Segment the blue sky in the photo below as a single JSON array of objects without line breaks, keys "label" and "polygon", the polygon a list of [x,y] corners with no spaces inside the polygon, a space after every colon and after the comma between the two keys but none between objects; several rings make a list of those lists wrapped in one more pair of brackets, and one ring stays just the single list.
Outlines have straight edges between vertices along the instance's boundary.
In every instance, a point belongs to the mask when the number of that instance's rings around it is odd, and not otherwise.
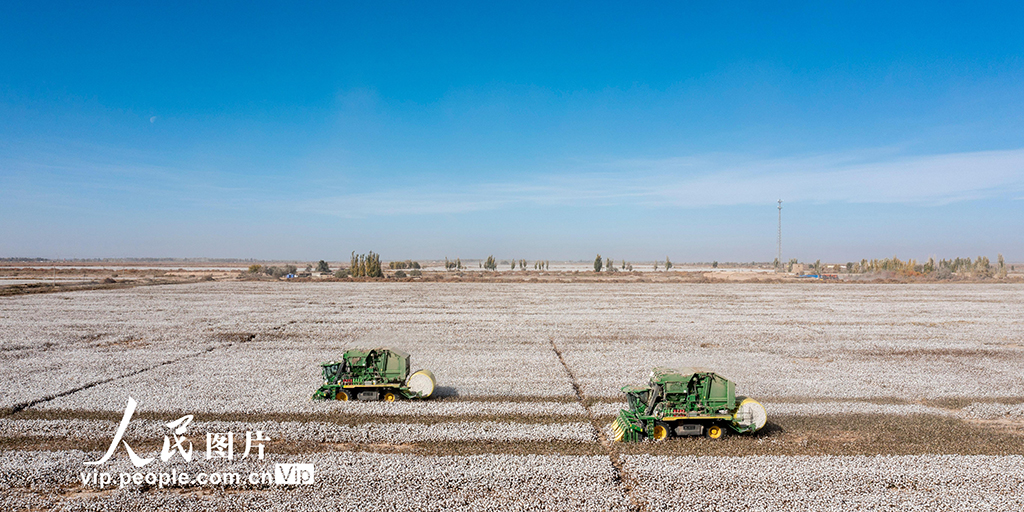
[{"label": "blue sky", "polygon": [[349,252],[377,251],[386,259],[457,257],[585,259],[598,252],[621,260],[768,261],[775,257],[776,199],[784,199],[784,259],[839,261],[891,256],[922,258],[1005,254],[1012,261],[1024,261],[1024,38],[1021,4],[809,4],[778,7],[745,2],[720,6],[516,3],[388,3],[377,5],[184,4],[165,7],[130,3],[106,5],[7,3],[0,21],[0,256],[83,257],[202,257],[346,259]]}]

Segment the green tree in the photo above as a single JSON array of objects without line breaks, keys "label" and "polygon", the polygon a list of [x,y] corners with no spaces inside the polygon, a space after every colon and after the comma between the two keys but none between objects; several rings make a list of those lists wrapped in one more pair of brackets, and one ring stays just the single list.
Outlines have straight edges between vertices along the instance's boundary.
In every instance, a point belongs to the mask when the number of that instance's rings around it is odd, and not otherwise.
[{"label": "green tree", "polygon": [[367,276],[376,278],[383,277],[383,273],[380,260],[380,256],[374,252],[370,251],[369,256],[368,254]]},{"label": "green tree", "polygon": [[594,271],[596,272],[600,272],[603,266],[603,262],[602,258],[600,254],[597,254],[597,255],[594,261]]},{"label": "green tree", "polygon": [[383,273],[381,265],[380,256],[372,251],[365,255],[356,255],[353,250],[350,262],[349,274],[353,277],[383,277]]},{"label": "green tree", "polygon": [[713,261],[712,266],[714,268],[718,268],[718,263],[717,261]]},{"label": "green tree", "polygon": [[495,271],[497,270],[497,263],[493,255],[489,255],[483,265],[483,268],[488,270]]},{"label": "green tree", "polygon": [[319,272],[328,273],[331,271],[328,264],[325,260],[319,260],[317,264],[316,271]]},{"label": "green tree", "polygon": [[665,266],[666,271],[670,270],[673,266],[672,262],[670,260],[666,255]]}]

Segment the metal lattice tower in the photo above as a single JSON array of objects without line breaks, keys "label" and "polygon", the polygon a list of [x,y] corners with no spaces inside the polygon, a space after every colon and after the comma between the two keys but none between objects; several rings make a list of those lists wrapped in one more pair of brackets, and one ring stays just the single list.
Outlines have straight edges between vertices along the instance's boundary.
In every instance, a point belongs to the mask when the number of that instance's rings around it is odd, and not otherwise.
[{"label": "metal lattice tower", "polygon": [[782,201],[781,198],[778,202],[778,224],[777,247],[777,265],[776,270],[778,271],[782,268],[784,268],[782,259],[781,246],[782,236],[781,225],[781,221]]}]

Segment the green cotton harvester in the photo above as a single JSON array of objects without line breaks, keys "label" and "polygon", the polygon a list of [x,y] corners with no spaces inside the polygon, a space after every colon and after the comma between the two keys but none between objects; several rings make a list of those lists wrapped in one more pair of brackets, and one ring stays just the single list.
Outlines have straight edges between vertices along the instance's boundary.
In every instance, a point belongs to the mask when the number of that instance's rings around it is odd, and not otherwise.
[{"label": "green cotton harvester", "polygon": [[659,367],[652,370],[648,386],[628,386],[621,388],[628,398],[628,408],[621,410],[618,417],[611,425],[615,441],[636,441],[647,439],[659,441],[675,436],[696,436],[703,435],[711,439],[720,439],[728,429],[736,433],[753,433],[765,426],[767,416],[764,407],[754,399],[735,396],[735,384],[722,376],[700,368],[684,368],[680,370]]},{"label": "green cotton harvester", "polygon": [[437,385],[434,376],[429,370],[417,370],[410,375],[410,355],[399,350],[384,348],[373,349],[351,349],[346,351],[340,360],[321,363],[324,383],[313,395],[313,400],[365,400],[372,401],[381,400],[391,402],[399,398],[429,398]]}]

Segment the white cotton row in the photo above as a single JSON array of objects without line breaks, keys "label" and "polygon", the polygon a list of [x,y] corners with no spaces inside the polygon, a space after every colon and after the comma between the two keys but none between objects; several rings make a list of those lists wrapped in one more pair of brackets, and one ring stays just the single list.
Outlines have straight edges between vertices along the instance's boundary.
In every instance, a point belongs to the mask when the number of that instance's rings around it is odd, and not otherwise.
[{"label": "white cotton row", "polygon": [[835,511],[862,510],[1021,510],[1024,504],[1024,456],[1002,456],[926,455],[918,456],[789,456],[715,457],[673,457],[641,455],[624,457],[624,468],[641,484],[633,488],[649,510],[754,510]]},{"label": "white cotton row", "polygon": [[[184,435],[192,439],[194,445],[203,444],[207,433],[234,433],[237,442],[245,442],[245,432],[261,431],[273,440],[306,441],[329,443],[387,443],[391,444],[429,442],[519,442],[523,441],[591,443],[597,441],[596,433],[590,423],[577,422],[563,423],[527,423],[484,421],[453,421],[430,423],[367,423],[350,425],[319,422],[266,421],[250,422],[210,421],[192,421]],[[25,437],[38,436],[80,439],[112,439],[120,422],[101,420],[23,420],[0,417],[0,437]],[[166,421],[132,419],[125,435],[125,439],[159,441],[172,433],[166,424],[178,419],[170,416]]]},{"label": "white cotton row", "polygon": [[[16,452],[0,460],[0,508],[10,510],[27,508],[108,511],[179,510],[185,511],[224,510],[285,510],[301,512],[387,510],[403,511],[420,510],[440,511],[455,510],[628,510],[629,502],[615,478],[615,471],[607,457],[593,456],[486,455],[428,457],[408,455],[341,452],[269,457],[263,461],[206,461],[154,463],[144,471],[233,472],[244,474],[272,472],[276,463],[305,463],[314,465],[314,484],[309,486],[254,486],[247,484],[198,488],[204,492],[178,492],[166,489],[143,490],[135,485],[85,497],[63,493],[64,488],[82,490],[80,475],[92,455],[77,451],[60,452]],[[133,473],[137,470],[123,460],[112,460],[102,467],[102,471]],[[96,486],[87,486],[86,491],[100,491]],[[15,492],[31,488],[33,492]]]}]

